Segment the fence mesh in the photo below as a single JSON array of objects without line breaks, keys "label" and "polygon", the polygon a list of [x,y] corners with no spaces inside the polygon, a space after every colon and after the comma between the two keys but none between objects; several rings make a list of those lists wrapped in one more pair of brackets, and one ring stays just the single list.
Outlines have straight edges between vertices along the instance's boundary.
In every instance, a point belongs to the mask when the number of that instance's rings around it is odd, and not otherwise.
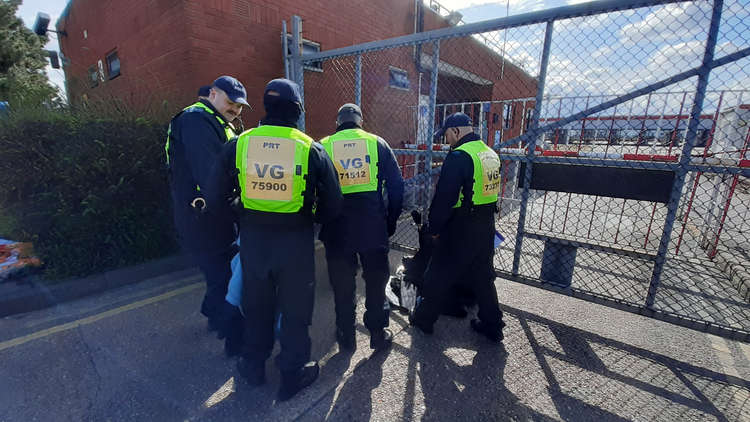
[{"label": "fence mesh", "polygon": [[[410,210],[426,211],[448,146],[429,137],[449,114],[460,111],[470,116],[477,134],[499,152],[503,165],[496,229],[504,239],[496,250],[494,262],[499,274],[516,280],[596,300],[738,338],[750,339],[750,273],[746,270],[750,254],[750,173],[747,150],[750,145],[750,79],[747,54],[710,71],[704,93],[699,88],[699,73],[658,85],[654,84],[703,65],[715,3],[704,1],[691,1],[554,19],[551,26],[530,18],[527,24],[460,36],[443,33],[425,41],[368,49],[319,61],[303,60],[307,132],[318,139],[335,131],[336,108],[347,102],[360,102],[364,116],[364,128],[385,138],[394,149],[407,185],[404,216],[392,241],[395,247],[417,249],[418,233],[408,217]],[[740,0],[722,3],[714,56],[716,60],[750,47],[750,8]],[[547,71],[542,71],[546,28],[552,28]],[[694,111],[694,104],[703,97],[702,107]],[[532,139],[537,151],[528,156]],[[524,177],[531,164],[531,179]]]}]

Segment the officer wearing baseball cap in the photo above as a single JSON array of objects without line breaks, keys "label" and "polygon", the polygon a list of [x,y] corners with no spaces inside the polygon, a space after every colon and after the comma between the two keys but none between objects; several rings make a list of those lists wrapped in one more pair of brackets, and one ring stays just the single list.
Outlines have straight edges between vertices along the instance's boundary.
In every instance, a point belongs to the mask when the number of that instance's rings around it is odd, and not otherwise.
[{"label": "officer wearing baseball cap", "polygon": [[210,85],[205,85],[200,87],[197,94],[198,98],[198,100],[209,100],[211,87]]},{"label": "officer wearing baseball cap", "polygon": [[421,301],[409,321],[424,333],[431,334],[452,286],[461,278],[468,277],[468,284],[475,293],[478,306],[478,319],[471,320],[471,328],[495,342],[503,341],[502,329],[504,325],[494,284],[495,276],[493,261],[494,251],[495,216],[500,186],[500,158],[473,130],[471,119],[463,113],[454,113],[447,118],[435,137],[444,137],[451,149],[443,164],[429,212],[428,231],[434,241],[434,252],[426,272]]},{"label": "officer wearing baseball cap", "polygon": [[237,136],[229,122],[239,116],[243,106],[247,106],[246,90],[238,80],[230,76],[219,76],[208,90],[208,99],[202,99],[181,111],[170,121],[165,148],[173,206],[175,224],[180,244],[197,264],[204,276],[207,286],[200,312],[209,319],[209,329],[218,329],[218,321],[225,306],[225,296],[231,272],[230,263],[234,252],[232,244],[237,237],[232,222],[218,217],[205,209],[205,198],[208,175],[216,157],[227,142]]},{"label": "officer wearing baseball cap", "polygon": [[[222,151],[209,181],[208,209],[230,220],[236,218],[240,228],[243,281],[241,303],[246,325],[243,353],[238,363],[238,371],[252,386],[265,383],[265,364],[274,346],[274,323],[277,313],[281,313],[279,366],[282,384],[279,393],[279,400],[287,400],[316,380],[320,371],[316,361],[310,361],[311,345],[308,328],[311,323],[315,291],[313,222],[327,223],[339,213],[342,197],[337,177],[332,162],[322,147],[296,127],[303,108],[297,83],[284,79],[274,79],[266,85],[263,98],[266,115],[257,127],[244,132],[238,139],[226,145]],[[238,213],[233,213],[227,198],[237,197]]]},{"label": "officer wearing baseball cap", "polygon": [[337,329],[336,336],[340,349],[353,351],[356,345],[355,334],[356,283],[355,279],[358,258],[362,265],[366,291],[364,323],[370,333],[370,348],[377,350],[385,349],[391,344],[392,334],[387,328],[389,319],[388,308],[384,308],[385,288],[389,275],[388,251],[389,247],[388,238],[395,232],[397,221],[402,210],[404,184],[396,159],[388,143],[380,137],[362,129],[363,120],[360,108],[354,104],[345,104],[338,110],[336,133],[319,141],[325,148],[335,165],[344,198],[343,210],[338,218],[322,227],[320,238],[325,243],[329,277],[334,293]]}]

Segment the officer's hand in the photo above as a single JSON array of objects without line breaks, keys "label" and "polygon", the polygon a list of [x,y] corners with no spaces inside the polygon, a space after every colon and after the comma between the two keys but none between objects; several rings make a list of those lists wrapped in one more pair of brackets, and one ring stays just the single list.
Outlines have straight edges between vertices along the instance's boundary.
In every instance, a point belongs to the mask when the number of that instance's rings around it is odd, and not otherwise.
[{"label": "officer's hand", "polygon": [[437,241],[439,239],[440,235],[438,234],[434,235],[431,236],[431,237],[433,241]]},{"label": "officer's hand", "polygon": [[234,212],[238,212],[243,210],[244,207],[239,196],[234,197],[229,200],[230,207]]},{"label": "officer's hand", "polygon": [[388,237],[392,237],[395,232],[397,227],[397,222],[396,220],[392,221],[389,220],[387,223],[387,229]]}]

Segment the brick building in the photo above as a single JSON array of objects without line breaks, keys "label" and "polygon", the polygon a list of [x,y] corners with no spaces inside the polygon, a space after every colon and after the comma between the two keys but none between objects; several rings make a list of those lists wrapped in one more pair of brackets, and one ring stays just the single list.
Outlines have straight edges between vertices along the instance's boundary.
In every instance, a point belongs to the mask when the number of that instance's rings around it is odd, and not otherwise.
[{"label": "brick building", "polygon": [[[198,86],[209,83],[220,74],[231,74],[243,82],[254,110],[245,110],[242,117],[248,128],[262,117],[261,93],[266,81],[284,75],[281,39],[282,22],[297,14],[303,18],[303,36],[307,49],[326,50],[414,33],[417,28],[426,31],[448,26],[447,20],[418,0],[312,0],[304,2],[287,0],[268,1],[254,0],[70,0],[57,23],[57,29],[67,32],[60,40],[69,99],[73,102],[96,98],[115,98],[137,109],[156,106],[172,114],[194,100]],[[379,133],[395,146],[419,142],[419,104],[429,92],[430,48],[405,47],[363,55],[362,105],[368,129]],[[536,80],[473,37],[446,40],[441,44],[437,103],[470,102],[534,97]],[[332,131],[336,108],[344,102],[354,102],[353,64],[350,75],[340,70],[341,62],[351,58],[324,62],[320,68],[305,70],[306,130],[317,139]],[[524,110],[520,108],[502,110],[502,104],[474,110],[473,118],[486,122],[486,130],[512,120],[521,122]],[[435,125],[441,122],[442,115],[437,113]],[[520,134],[521,127],[507,129]],[[401,80],[394,88],[393,77]]]}]

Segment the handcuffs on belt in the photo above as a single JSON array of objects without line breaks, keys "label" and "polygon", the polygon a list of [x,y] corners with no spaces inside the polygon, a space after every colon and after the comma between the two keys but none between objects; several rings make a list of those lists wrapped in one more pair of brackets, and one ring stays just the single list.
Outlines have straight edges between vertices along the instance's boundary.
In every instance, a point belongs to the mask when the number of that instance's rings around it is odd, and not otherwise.
[{"label": "handcuffs on belt", "polygon": [[203,213],[205,211],[206,207],[206,203],[204,198],[200,197],[196,197],[190,204],[193,209],[197,212],[199,213]]}]

